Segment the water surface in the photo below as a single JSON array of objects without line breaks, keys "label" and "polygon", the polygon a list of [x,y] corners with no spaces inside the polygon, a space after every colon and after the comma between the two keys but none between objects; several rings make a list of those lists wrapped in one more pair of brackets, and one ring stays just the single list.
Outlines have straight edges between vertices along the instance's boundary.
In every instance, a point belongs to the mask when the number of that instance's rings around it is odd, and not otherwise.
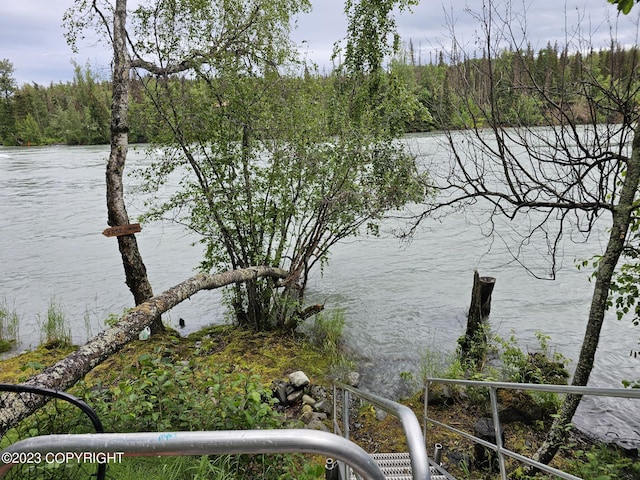
[{"label": "water surface", "polygon": [[[410,242],[402,242],[386,231],[396,224],[389,224],[380,238],[361,237],[343,242],[333,252],[328,267],[312,275],[308,296],[309,302],[326,302],[327,309],[344,308],[347,324],[345,334],[348,345],[362,358],[363,387],[393,397],[402,392],[401,371],[417,372],[424,351],[452,351],[465,326],[474,268],[482,275],[496,277],[491,316],[492,328],[505,338],[515,332],[523,349],[537,349],[536,331],[552,336],[551,345],[566,357],[576,360],[583,336],[592,289],[588,271],[578,271],[574,266],[576,259],[589,258],[603,250],[604,233],[593,235],[586,244],[564,244],[563,266],[554,281],[535,279],[510,258],[508,242],[483,236],[477,211],[425,222]],[[71,321],[74,342],[81,343],[104,327],[104,319],[111,313],[119,314],[133,303],[125,283],[116,239],[100,235],[106,227],[104,176],[108,147],[75,147],[0,148],[0,294],[21,313],[21,349],[40,343],[38,323],[52,299],[61,305]],[[146,224],[137,238],[156,294],[194,274],[201,257],[200,247],[191,245],[196,239],[172,223]],[[611,313],[604,326],[591,385],[619,387],[623,378],[640,379],[640,360],[630,357],[628,352],[638,349],[639,330],[626,321],[618,322]],[[606,403],[585,400],[576,423],[611,439],[640,439],[640,407],[630,402]],[[171,311],[165,320],[176,327],[180,316],[186,320],[185,334],[205,325],[227,322],[219,291],[201,292]],[[440,154],[437,135],[411,137],[414,150],[431,159]],[[127,178],[127,199],[133,220],[141,211],[144,198],[131,194],[135,179]],[[148,163],[142,151],[132,150],[128,159],[130,169]],[[534,248],[527,257],[544,272],[544,252]]]}]

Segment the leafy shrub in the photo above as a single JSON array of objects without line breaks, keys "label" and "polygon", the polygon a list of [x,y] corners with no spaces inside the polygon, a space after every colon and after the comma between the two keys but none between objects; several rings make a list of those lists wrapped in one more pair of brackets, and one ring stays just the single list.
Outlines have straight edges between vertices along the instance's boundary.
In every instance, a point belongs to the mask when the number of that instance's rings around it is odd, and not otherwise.
[{"label": "leafy shrub", "polygon": [[626,457],[615,450],[603,445],[595,445],[589,451],[579,450],[575,451],[575,460],[571,462],[571,468],[570,473],[586,479],[595,480],[628,480],[640,478],[640,462],[634,462],[632,458]]},{"label": "leafy shrub", "polygon": [[145,353],[139,357],[137,365],[132,365],[121,382],[107,390],[101,384],[86,393],[86,400],[96,411],[108,430],[122,432],[184,430],[215,430],[273,428],[280,424],[279,418],[272,408],[271,393],[264,389],[256,376],[221,372],[209,375],[186,363],[175,363],[158,350],[155,355]]}]

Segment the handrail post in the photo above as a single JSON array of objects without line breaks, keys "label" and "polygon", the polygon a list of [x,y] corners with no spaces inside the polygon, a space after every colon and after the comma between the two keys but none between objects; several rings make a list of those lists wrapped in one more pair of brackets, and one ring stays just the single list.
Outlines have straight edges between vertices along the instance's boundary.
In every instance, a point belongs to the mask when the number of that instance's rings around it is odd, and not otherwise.
[{"label": "handrail post", "polygon": [[507,480],[505,457],[503,453],[503,446],[497,400],[497,387],[491,386],[489,391],[490,395],[492,414],[495,434],[498,459],[500,470],[502,480]]},{"label": "handrail post", "polygon": [[581,478],[515,452],[505,447],[502,439],[498,409],[497,394],[498,389],[550,392],[564,394],[587,395],[603,397],[624,398],[631,398],[640,400],[640,389],[634,389],[580,386],[576,385],[559,385],[478,381],[457,379],[427,378],[425,382],[425,397],[428,397],[428,388],[431,383],[437,383],[447,385],[457,385],[489,388],[492,414],[496,439],[496,443],[492,443],[447,424],[428,417],[427,404],[429,398],[425,398],[425,425],[429,422],[435,425],[494,451],[498,456],[502,479],[507,480],[506,467],[506,457],[512,459],[560,478],[570,480],[582,480]]},{"label": "handrail post", "polygon": [[427,378],[425,382],[424,395],[424,399],[423,422],[423,436],[425,443],[425,449],[428,449],[427,432],[428,406],[428,400],[430,380]]},{"label": "handrail post", "polygon": [[347,389],[342,389],[343,395],[343,413],[342,411],[343,422],[344,438],[348,440],[350,438],[349,415],[350,417],[349,406],[349,393]]},{"label": "handrail post", "polygon": [[[349,393],[347,389],[342,389],[343,395],[343,412],[342,414],[343,422],[344,438],[349,440],[350,434],[349,418],[350,414],[349,409]],[[349,480],[349,469],[347,465],[343,463],[342,468],[342,480]]]},{"label": "handrail post", "polygon": [[335,384],[333,384],[333,416],[334,434],[338,434],[339,428],[338,424],[337,409],[337,388]]},{"label": "handrail post", "polygon": [[396,416],[402,425],[406,439],[411,463],[412,474],[413,480],[430,480],[429,458],[422,435],[420,424],[415,414],[409,407],[376,395],[364,392],[354,387],[339,382],[335,382],[338,388],[344,390],[343,404],[345,432],[348,436],[349,410],[349,398],[357,398],[371,403],[376,407],[386,411]]}]

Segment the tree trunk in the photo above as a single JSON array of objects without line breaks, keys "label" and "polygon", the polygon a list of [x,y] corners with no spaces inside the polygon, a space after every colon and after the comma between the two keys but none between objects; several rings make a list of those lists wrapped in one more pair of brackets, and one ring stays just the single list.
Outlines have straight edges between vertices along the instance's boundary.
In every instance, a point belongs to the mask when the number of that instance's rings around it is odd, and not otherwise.
[{"label": "tree trunk", "polygon": [[480,366],[484,363],[487,345],[486,327],[486,323],[490,313],[492,292],[495,285],[495,278],[491,277],[480,277],[476,270],[474,274],[471,303],[468,315],[467,327],[465,335],[458,340],[460,347],[460,357],[463,363],[476,367]]},{"label": "tree trunk", "polygon": [[[626,174],[623,179],[623,185],[618,203],[613,210],[613,220],[609,238],[605,252],[598,264],[595,282],[586,330],[572,385],[581,386],[586,386],[592,369],[607,306],[611,281],[617,264],[624,247],[626,237],[634,208],[634,201],[640,179],[640,126],[636,126],[634,134],[631,157],[626,164]],[[545,440],[534,456],[535,460],[547,464],[551,461],[566,438],[567,429],[577,409],[581,399],[581,395],[567,395],[561,407],[559,414],[555,419]]]},{"label": "tree trunk", "polygon": [[[127,343],[138,338],[139,332],[146,327],[151,325],[156,318],[176,305],[201,290],[213,289],[238,282],[242,282],[260,277],[286,278],[287,272],[278,268],[260,266],[225,272],[215,275],[199,274],[146,301],[121,318],[114,326],[102,332],[77,350],[55,364],[27,380],[24,384],[60,390],[68,389],[104,360],[124,347]],[[18,401],[16,395],[6,397],[0,413],[0,436],[45,403],[45,398],[40,395],[21,395],[22,401]]]},{"label": "tree trunk", "polygon": [[[111,144],[111,149],[106,171],[106,187],[108,218],[109,226],[126,225],[130,223],[124,200],[123,177],[128,147],[128,115],[130,62],[126,42],[126,0],[117,0],[114,16],[113,35],[113,48],[114,54],[112,80]],[[117,237],[118,245],[124,267],[126,283],[134,297],[135,304],[139,305],[154,295],[147,276],[147,272],[138,247],[136,237],[132,234]],[[151,329],[154,333],[164,330],[160,316],[151,323]]]}]

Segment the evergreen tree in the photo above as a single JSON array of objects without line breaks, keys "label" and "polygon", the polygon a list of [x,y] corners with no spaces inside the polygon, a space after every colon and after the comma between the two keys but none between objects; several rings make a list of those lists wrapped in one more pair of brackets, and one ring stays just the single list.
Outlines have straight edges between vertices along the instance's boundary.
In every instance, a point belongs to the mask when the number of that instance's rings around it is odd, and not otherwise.
[{"label": "evergreen tree", "polygon": [[15,130],[15,122],[13,110],[13,95],[16,89],[16,83],[13,76],[14,70],[13,64],[6,58],[0,61],[0,143],[10,143],[10,134]]}]

